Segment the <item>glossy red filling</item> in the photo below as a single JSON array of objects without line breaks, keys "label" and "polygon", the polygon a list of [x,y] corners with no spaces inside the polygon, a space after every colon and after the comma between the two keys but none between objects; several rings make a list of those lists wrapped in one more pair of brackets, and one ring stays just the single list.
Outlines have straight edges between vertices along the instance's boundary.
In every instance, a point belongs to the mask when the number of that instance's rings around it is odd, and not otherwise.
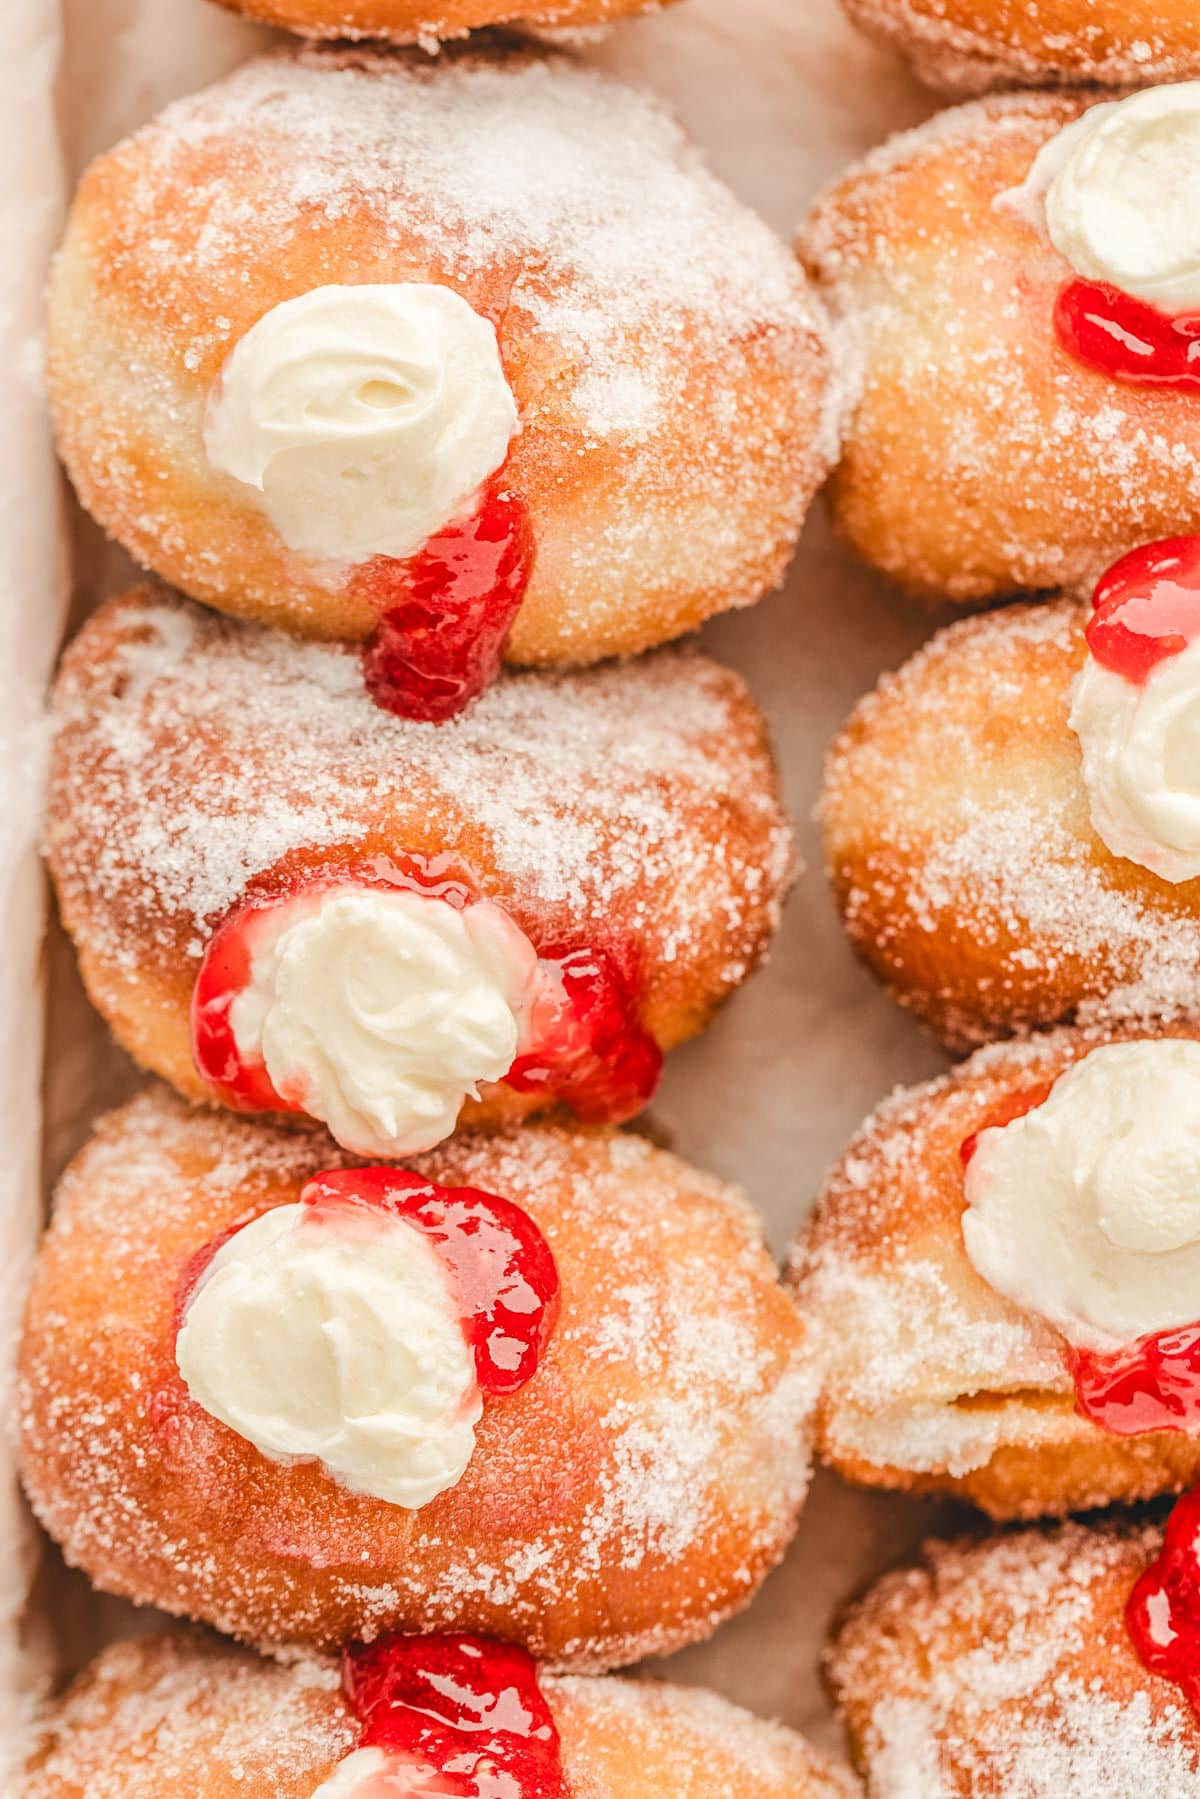
[{"label": "glossy red filling", "polygon": [[659,1045],[640,1024],[630,989],[613,958],[602,951],[555,949],[542,952],[542,962],[553,967],[561,982],[562,999],[549,1030],[532,1051],[518,1057],[506,1079],[518,1091],[550,1090],[584,1122],[622,1122],[642,1110],[656,1091],[664,1059]]},{"label": "glossy red filling", "polygon": [[450,1799],[568,1799],[559,1734],[548,1703],[540,1690],[535,1662],[520,1648],[469,1635],[391,1636],[370,1647],[348,1649],[343,1658],[343,1683],[347,1700],[363,1727],[361,1748],[378,1748],[415,1764],[413,1771],[441,1775],[435,1792]]},{"label": "glossy red filling", "polygon": [[[505,1079],[516,1091],[549,1091],[585,1121],[621,1122],[641,1110],[652,1097],[661,1075],[662,1050],[639,1021],[633,982],[614,957],[603,950],[552,948],[538,955],[548,984],[532,1020],[537,1039],[517,1058]],[[253,898],[230,913],[209,941],[193,991],[191,1010],[192,1051],[196,1068],[231,1108],[243,1111],[303,1111],[301,1096],[278,1092],[261,1061],[243,1059],[231,1023],[234,1002],[251,980],[256,941],[277,907],[345,885],[416,889],[462,908],[478,897],[461,878],[446,876],[413,858],[399,862],[379,856],[372,861],[299,876],[280,892]]]},{"label": "glossy red filling", "polygon": [[1078,279],[1068,282],[1059,293],[1054,314],[1055,331],[1061,344],[1074,358],[1121,382],[1189,390],[1200,388],[1200,314],[1170,315],[1107,284]]},{"label": "glossy red filling", "polygon": [[1200,1491],[1192,1491],[1178,1501],[1167,1523],[1162,1551],[1137,1582],[1127,1606],[1126,1617],[1130,1637],[1144,1665],[1152,1673],[1179,1684],[1192,1705],[1200,1711]]},{"label": "glossy red filling", "polygon": [[1122,558],[1101,580],[1093,597],[1093,612],[1086,633],[1089,650],[1096,661],[1135,684],[1142,684],[1159,663],[1187,649],[1200,635],[1200,536],[1188,536],[1149,544]]},{"label": "glossy red filling", "polygon": [[1009,1096],[997,1104],[977,1131],[968,1136],[961,1145],[960,1154],[964,1167],[968,1166],[976,1153],[980,1137],[985,1130],[1003,1127],[1028,1114],[1047,1100],[1055,1083],[1051,1081],[1040,1083],[1035,1087]]},{"label": "glossy red filling", "polygon": [[558,1315],[560,1288],[551,1248],[530,1216],[512,1201],[470,1187],[446,1188],[402,1169],[380,1166],[326,1172],[309,1181],[301,1195],[301,1202],[319,1211],[349,1203],[376,1206],[419,1227],[435,1244],[449,1270],[464,1327],[474,1355],[480,1390],[496,1398],[510,1395],[528,1382],[536,1371]]},{"label": "glossy red filling", "polygon": [[474,514],[437,532],[411,559],[374,558],[359,571],[354,586],[378,610],[379,622],[364,647],[364,675],[368,691],[379,706],[400,716],[436,724],[448,721],[482,693],[499,674],[510,629],[527,589],[535,561],[535,543],[527,509],[520,497],[492,485]]}]

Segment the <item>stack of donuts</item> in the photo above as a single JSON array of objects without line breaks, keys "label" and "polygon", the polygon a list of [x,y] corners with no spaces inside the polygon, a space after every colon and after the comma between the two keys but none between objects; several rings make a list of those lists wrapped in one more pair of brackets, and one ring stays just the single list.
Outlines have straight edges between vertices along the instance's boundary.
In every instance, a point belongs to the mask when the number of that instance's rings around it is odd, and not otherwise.
[{"label": "stack of donuts", "polygon": [[[852,15],[956,93],[1027,86],[953,108],[878,149],[816,204],[794,254],[708,172],[664,108],[551,40],[644,9],[640,0],[244,0],[239,9],[302,34],[163,113],[86,172],[50,280],[46,373],[61,454],[82,503],[145,574],[99,607],[65,651],[56,686],[46,850],[90,998],[149,1084],[97,1126],[60,1183],[30,1291],[19,1361],[22,1476],[45,1530],[98,1589],[171,1614],[177,1628],[109,1650],[46,1712],[17,1799],[835,1799],[1200,1799],[1200,21],[1185,0],[846,0]],[[859,704],[830,749],[819,810],[834,898],[854,949],[959,1064],[886,1100],[845,1150],[779,1275],[747,1201],[628,1126],[652,1101],[667,1052],[700,1031],[767,954],[796,861],[764,720],[740,678],[676,639],[777,584],[824,483],[840,537],[908,596],[969,610]],[[857,1773],[712,1694],[613,1672],[700,1641],[751,1600],[792,1540],[815,1458],[855,1484],[960,1499],[976,1521],[841,1611],[825,1665]]]},{"label": "stack of donuts", "polygon": [[471,27],[592,25],[637,9],[627,0],[275,0],[246,9],[339,45],[281,44],[101,156],[84,177],[51,278],[46,369],[58,440],[80,500],[147,576],[100,606],[66,650],[57,684],[46,846],[60,909],[93,1003],[152,1084],[97,1126],[62,1180],[31,1285],[18,1371],[25,1490],[51,1537],[96,1586],[192,1624],[106,1652],[45,1715],[20,1799],[408,1799],[636,1799],[647,1791],[697,1799],[835,1799],[851,1778],[789,1731],[697,1690],[606,1675],[702,1639],[750,1599],[790,1542],[809,1482],[817,1382],[806,1330],[745,1199],[624,1126],[652,1099],[667,1050],[699,1031],[765,955],[795,861],[763,718],[738,677],[672,640],[777,582],[836,449],[834,356],[824,308],[792,253],[705,169],[655,99],[552,47]]}]

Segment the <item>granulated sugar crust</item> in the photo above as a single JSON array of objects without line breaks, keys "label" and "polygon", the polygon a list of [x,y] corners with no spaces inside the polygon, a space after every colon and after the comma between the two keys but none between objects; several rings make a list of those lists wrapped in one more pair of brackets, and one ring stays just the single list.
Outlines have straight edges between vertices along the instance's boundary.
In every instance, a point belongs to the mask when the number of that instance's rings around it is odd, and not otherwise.
[{"label": "granulated sugar crust", "polygon": [[868,1780],[871,1799],[1134,1799],[1194,1799],[1200,1792],[1200,1723],[1176,1685],[1146,1674],[1125,1631],[1124,1607],[1133,1583],[1160,1547],[1161,1533],[1153,1527],[1072,1524],[1048,1532],[1030,1531],[977,1543],[929,1544],[921,1567],[889,1576],[850,1611],[830,1650],[828,1670],[835,1696],[847,1719],[855,1759]]},{"label": "granulated sugar crust", "polygon": [[748,1600],[789,1539],[809,1477],[809,1420],[816,1387],[797,1314],[766,1253],[759,1221],[742,1198],[632,1135],[541,1127],[453,1140],[413,1165],[433,1179],[503,1194],[528,1210],[550,1241],[562,1282],[562,1314],[537,1375],[518,1395],[487,1405],[471,1463],[457,1486],[415,1513],[346,1492],[313,1465],[274,1465],[188,1399],[173,1365],[173,1293],[185,1261],[228,1224],[294,1198],[306,1177],[347,1160],[318,1132],[281,1132],[187,1107],[156,1088],[110,1118],[65,1178],[35,1282],[22,1358],[24,1469],[29,1494],[49,1532],[101,1587],[196,1617],[261,1644],[336,1643],[394,1628],[471,1628],[524,1641],[547,1660],[581,1669],[621,1664],[701,1637]]},{"label": "granulated sugar crust", "polygon": [[[358,1729],[339,1694],[336,1663],[300,1659],[283,1668],[210,1640],[179,1636],[120,1645],[105,1652],[49,1717],[45,1745],[17,1799],[229,1799],[306,1799],[357,1744]],[[817,1755],[798,1737],[702,1691],[629,1680],[543,1677],[541,1683],[559,1729],[571,1799],[635,1799],[652,1790],[680,1799],[834,1799],[846,1799],[855,1789],[849,1777]]]}]

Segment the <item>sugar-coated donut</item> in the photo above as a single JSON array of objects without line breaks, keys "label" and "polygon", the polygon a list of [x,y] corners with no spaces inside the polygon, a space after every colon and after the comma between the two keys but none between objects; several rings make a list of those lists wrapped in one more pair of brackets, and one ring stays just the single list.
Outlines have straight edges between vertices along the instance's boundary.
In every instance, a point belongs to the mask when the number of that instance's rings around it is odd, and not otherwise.
[{"label": "sugar-coated donut", "polygon": [[849,15],[861,28],[909,55],[920,77],[938,90],[962,96],[996,87],[1099,83],[1120,87],[1182,79],[1200,72],[1200,30],[1191,0],[843,0]]},{"label": "sugar-coated donut", "polygon": [[[1070,351],[1059,337],[1060,302],[1079,272],[1046,233],[1047,166],[1030,185],[1038,155],[1070,148],[1064,131],[1097,96],[1018,94],[960,106],[889,142],[843,179],[817,207],[804,232],[802,253],[845,333],[849,362],[861,367],[861,394],[845,428],[843,457],[829,488],[836,527],[858,552],[916,595],[962,601],[1083,584],[1140,542],[1200,528],[1200,401],[1193,387],[1121,381]],[[1172,191],[1164,167],[1169,147],[1184,170],[1195,161],[1188,144],[1163,144],[1163,162],[1147,158],[1152,186],[1114,204],[1091,192],[1091,222],[1145,217]],[[1156,220],[1155,252],[1189,260],[1181,225]],[[1168,86],[1134,97],[1138,106],[1162,105]],[[1140,164],[1133,153],[1121,163],[1122,179],[1132,180]],[[1191,338],[1178,337],[1175,347],[1184,358]],[[1167,336],[1173,320],[1155,315]]]},{"label": "sugar-coated donut", "polygon": [[[375,688],[405,705],[400,664],[433,654],[411,641],[430,628],[470,693],[487,677],[467,661],[490,631],[496,656],[512,611],[509,659],[524,664],[585,663],[662,644],[724,608],[751,603],[779,577],[833,452],[829,357],[822,309],[785,246],[699,165],[675,123],[652,98],[564,57],[471,48],[438,57],[302,50],[252,61],[219,86],[184,101],[92,166],[81,187],[51,284],[48,371],[61,448],[84,504],[143,564],[212,606],[318,638],[372,641]],[[506,546],[495,592],[477,619],[473,564],[460,616],[454,548],[464,537],[485,562]],[[423,677],[446,677],[437,655]]]},{"label": "sugar-coated donut", "polygon": [[[821,807],[827,860],[840,909],[857,951],[899,1000],[955,1050],[1018,1030],[1083,1017],[1200,1015],[1200,880],[1170,880],[1107,847],[1093,821],[1080,738],[1069,722],[1075,685],[1088,661],[1085,608],[1060,599],[954,623],[860,703],[831,749]],[[1176,803],[1186,801],[1186,773],[1174,775]]]},{"label": "sugar-coated donut", "polygon": [[[616,1665],[702,1637],[748,1600],[789,1540],[808,1479],[812,1378],[799,1317],[764,1248],[759,1222],[739,1196],[634,1136],[543,1126],[458,1138],[412,1165],[425,1183],[495,1195],[532,1221],[555,1259],[559,1309],[532,1377],[518,1390],[475,1406],[474,1438],[458,1479],[423,1504],[378,1499],[377,1475],[409,1454],[408,1439],[384,1432],[384,1457],[353,1468],[354,1487],[327,1468],[347,1465],[314,1426],[307,1460],[266,1453],[209,1408],[229,1364],[239,1399],[303,1420],[337,1417],[371,1431],[358,1392],[384,1420],[411,1418],[404,1363],[381,1399],[370,1369],[387,1369],[404,1307],[363,1286],[360,1265],[381,1266],[374,1238],[349,1276],[309,1258],[289,1285],[243,1259],[241,1294],[224,1292],[190,1361],[183,1341],[239,1239],[222,1234],[296,1203],[321,1171],[346,1169],[352,1193],[371,1180],[320,1132],[283,1132],[188,1106],[155,1088],[109,1119],[66,1175],[33,1282],[20,1361],[23,1477],[37,1513],[67,1554],[99,1587],[200,1619],[254,1643],[336,1645],[394,1630],[473,1630],[523,1643],[541,1659],[583,1670]],[[329,1316],[338,1378],[330,1401],[328,1361],[306,1349],[307,1293],[318,1292]],[[216,1244],[210,1285],[195,1277]],[[270,1361],[277,1315],[282,1372]],[[370,1346],[371,1368],[354,1359],[355,1344]]]},{"label": "sugar-coated donut", "polygon": [[[51,1713],[16,1799],[204,1799],[311,1799],[353,1751],[359,1727],[339,1689],[336,1664],[304,1661],[282,1667],[208,1640],[150,1638],[111,1647],[96,1660]],[[857,1788],[851,1777],[809,1748],[802,1739],[703,1690],[644,1681],[545,1675],[539,1680],[561,1739],[563,1768],[572,1799],[639,1799],[648,1792],[669,1793],[678,1799],[847,1799]]]},{"label": "sugar-coated donut", "polygon": [[[1020,1274],[1023,1304],[985,1279],[980,1251],[964,1242],[964,1213],[977,1202],[962,1152],[980,1132],[1034,1114],[1069,1068],[1086,1065],[1118,1130],[1122,1092],[1131,1096],[1132,1072],[1160,1083],[1179,1080],[1177,1045],[1186,1045],[1185,1103],[1200,1104],[1200,1072],[1190,1066],[1200,1026],[1172,1026],[1169,1036],[1132,1026],[1121,1032],[1061,1031],[980,1050],[954,1073],[885,1100],[845,1150],[793,1252],[790,1277],[812,1339],[822,1385],[817,1424],[818,1454],[848,1477],[870,1485],[956,1493],[1003,1519],[1056,1514],[1175,1491],[1200,1476],[1200,1412],[1189,1431],[1160,1429],[1120,1435],[1078,1408],[1074,1357],[1068,1337],[1029,1301],[1043,1292],[1026,1263],[1044,1252],[1029,1219],[1004,1264]],[[1100,1155],[1114,1172],[1122,1149],[1108,1140],[1083,1094],[1064,1156],[1044,1119],[1004,1223],[1034,1206],[1066,1235],[1081,1210],[1090,1229],[1094,1194],[1058,1177],[1065,1158],[1072,1174]],[[1101,1231],[1097,1244],[1069,1244],[1086,1278],[1089,1248],[1118,1292],[1132,1270]],[[1119,1199],[1136,1212],[1145,1197],[1122,1160]],[[1146,1108],[1145,1123],[1165,1156],[1173,1149],[1160,1117]],[[1161,1255],[1140,1258],[1161,1290],[1165,1280]],[[1175,1187],[1195,1177],[1184,1154],[1177,1162]],[[1157,1152],[1129,1132],[1146,1169]],[[1157,1187],[1160,1205],[1173,1188],[1169,1178]],[[1150,1311],[1167,1300],[1162,1291],[1150,1295]],[[1179,1090],[1169,1086],[1163,1099],[1174,1105]]]},{"label": "sugar-coated donut", "polygon": [[503,25],[573,30],[606,24],[622,17],[670,4],[672,0],[217,0],[232,10],[313,38],[374,39],[403,44],[443,42],[483,27]]},{"label": "sugar-coated donut", "polygon": [[[650,1097],[662,1048],[695,1032],[764,953],[791,872],[790,842],[762,721],[738,678],[703,658],[673,651],[576,675],[509,675],[463,717],[439,728],[381,714],[362,693],[352,652],[232,622],[159,591],[137,591],[102,608],[68,650],[57,693],[58,730],[47,842],[62,909],[93,999],[127,1050],[186,1094],[251,1109],[315,1111],[352,1150],[384,1156],[432,1147],[455,1123],[486,1124],[563,1102],[588,1118],[625,1118]],[[222,987],[274,1008],[246,1019],[231,1070],[219,1015]],[[303,956],[283,967],[269,941],[272,919],[300,921],[284,942]],[[228,950],[265,921],[269,930],[239,975]],[[283,1029],[293,1076],[282,1079],[266,1039]],[[286,1092],[254,1079],[266,1066]]]},{"label": "sugar-coated donut", "polygon": [[1200,1721],[1178,1687],[1142,1667],[1123,1618],[1131,1589],[1162,1543],[1161,1530],[1109,1522],[1090,1528],[1076,1524],[970,1542],[929,1544],[919,1566],[887,1576],[848,1614],[833,1642],[827,1663],[831,1686],[848,1727],[852,1753],[874,1799],[1128,1799],[1139,1792],[1155,1799],[1193,1799],[1200,1790]]}]

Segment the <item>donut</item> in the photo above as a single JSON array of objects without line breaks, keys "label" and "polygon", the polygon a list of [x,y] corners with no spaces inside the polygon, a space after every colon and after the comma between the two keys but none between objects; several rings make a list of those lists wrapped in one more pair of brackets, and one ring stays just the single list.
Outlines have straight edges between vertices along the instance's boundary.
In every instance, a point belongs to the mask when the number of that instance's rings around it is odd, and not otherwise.
[{"label": "donut", "polygon": [[[1026,1028],[1136,1016],[1170,1018],[1200,1015],[1200,827],[1184,749],[1189,718],[1200,699],[1200,666],[1171,618],[1182,561],[1198,564],[1187,580],[1200,580],[1198,548],[1167,543],[1117,565],[1092,611],[1066,598],[955,622],[858,705],[829,751],[821,806],[826,859],[839,909],[856,950],[897,999],[954,1051]],[[1121,624],[1120,613],[1157,607],[1173,650],[1148,671],[1114,653],[1113,641],[1149,642]]]},{"label": "donut", "polygon": [[553,30],[593,28],[642,11],[658,9],[672,0],[217,0],[230,10],[314,38],[386,40],[397,44],[438,44],[483,27],[511,24]]},{"label": "donut", "polygon": [[359,643],[368,688],[383,708],[438,722],[461,708],[495,676],[503,652],[517,664],[583,664],[660,645],[724,608],[749,604],[779,578],[835,448],[831,366],[823,312],[785,246],[703,169],[671,117],[653,99],[571,59],[496,47],[437,57],[297,49],[250,62],[222,84],[180,103],[92,166],[80,188],[50,286],[47,371],[61,450],[84,505],[142,563],[196,599],[306,637]]},{"label": "donut", "polygon": [[[427,1790],[401,1780],[365,1785],[357,1773],[399,1758],[359,1747],[364,1725],[339,1684],[337,1663],[307,1660],[281,1667],[209,1640],[164,1636],[111,1646],[90,1666],[48,1716],[17,1799],[199,1799],[357,1799]],[[521,1667],[511,1648],[502,1650],[502,1693],[533,1689],[537,1711],[552,1738],[556,1767],[519,1791],[545,1799],[636,1799],[655,1791],[695,1799],[847,1799],[857,1789],[847,1774],[809,1748],[801,1738],[705,1691],[643,1680],[552,1675]],[[409,1662],[445,1645],[400,1639],[397,1647]],[[443,1747],[434,1734],[449,1710],[443,1699],[421,1746],[425,1752]],[[449,1790],[474,1795],[501,1789],[469,1779]],[[489,1645],[474,1646],[487,1659]]]},{"label": "donut", "polygon": [[845,423],[842,458],[829,488],[834,523],[849,545],[914,596],[963,602],[1084,586],[1137,544],[1200,529],[1200,369],[1192,353],[1200,323],[1200,253],[1192,224],[1200,206],[1200,83],[1153,87],[1119,102],[1096,103],[1095,94],[1017,94],[954,108],[875,151],[819,202],[803,234],[801,251],[845,338],[848,365],[860,370],[860,393]]},{"label": "donut", "polygon": [[587,1120],[624,1120],[647,1102],[658,1080],[663,1049],[696,1032],[764,954],[791,874],[791,844],[762,720],[737,676],[679,650],[579,674],[508,675],[463,716],[440,727],[380,714],[362,691],[354,652],[232,622],[162,591],[138,590],[102,607],[68,650],[59,680],[46,850],[91,997],[131,1055],[186,1094],[245,1110],[316,1116],[358,1154],[389,1157],[426,1150],[454,1129],[564,1108]]},{"label": "donut", "polygon": [[817,1454],[844,1475],[865,1485],[955,1494],[1001,1519],[1063,1513],[1159,1496],[1200,1479],[1200,1259],[1185,1212],[1200,1174],[1200,1139],[1187,1121],[1200,1112],[1200,1022],[1185,1026],[1060,1031],[984,1049],[940,1080],[896,1093],[879,1107],[850,1143],[794,1247],[788,1270],[819,1371]]},{"label": "donut", "polygon": [[741,1197],[638,1138],[599,1127],[528,1126],[458,1138],[403,1169],[346,1158],[323,1132],[278,1130],[186,1104],[156,1087],[108,1119],[65,1176],[34,1275],[20,1354],[21,1459],[26,1490],[46,1529],[99,1588],[199,1620],[256,1645],[334,1647],[391,1632],[460,1630],[501,1637],[558,1666],[589,1672],[696,1641],[748,1601],[789,1541],[807,1485],[814,1383],[798,1315],[764,1247],[760,1222]]},{"label": "donut", "polygon": [[1162,1531],[1153,1526],[1109,1521],[1026,1530],[981,1541],[927,1544],[920,1565],[888,1575],[847,1613],[831,1645],[826,1668],[847,1728],[854,1758],[877,1799],[1126,1799],[1138,1792],[1160,1799],[1192,1799],[1200,1790],[1200,1720],[1177,1683],[1147,1669],[1133,1645],[1125,1614],[1131,1591],[1162,1545]]},{"label": "donut", "polygon": [[1200,29],[1189,0],[1040,0],[1031,5],[1028,0],[843,0],[850,18],[872,37],[894,45],[911,60],[920,78],[939,91],[961,95],[978,94],[992,88],[1092,83],[1124,88],[1200,75]]}]

